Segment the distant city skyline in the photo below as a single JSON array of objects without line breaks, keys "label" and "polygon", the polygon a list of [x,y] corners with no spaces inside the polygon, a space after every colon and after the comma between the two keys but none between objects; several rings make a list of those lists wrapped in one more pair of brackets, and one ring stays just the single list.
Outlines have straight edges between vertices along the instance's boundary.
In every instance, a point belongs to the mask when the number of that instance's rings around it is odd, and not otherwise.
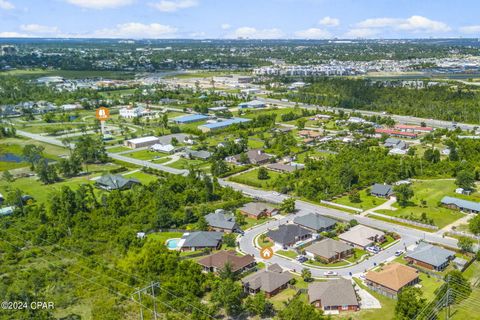
[{"label": "distant city skyline", "polygon": [[442,38],[461,37],[476,38],[480,36],[479,2],[474,0],[453,1],[445,0],[395,0],[238,0],[66,0],[0,0],[0,37],[97,38],[167,39],[172,38],[197,39],[297,39],[366,38],[370,39],[389,38]]}]

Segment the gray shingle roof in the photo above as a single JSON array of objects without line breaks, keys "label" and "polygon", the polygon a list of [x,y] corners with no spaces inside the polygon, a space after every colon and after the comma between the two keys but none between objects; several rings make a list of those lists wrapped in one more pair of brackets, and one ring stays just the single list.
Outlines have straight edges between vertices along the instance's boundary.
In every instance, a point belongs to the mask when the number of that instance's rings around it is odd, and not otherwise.
[{"label": "gray shingle roof", "polygon": [[301,216],[295,217],[293,221],[293,222],[297,224],[317,231],[322,230],[328,229],[334,226],[337,222],[336,220],[317,214],[313,213],[309,213],[309,214]]},{"label": "gray shingle roof", "polygon": [[266,235],[275,242],[286,245],[291,244],[296,242],[298,237],[303,237],[311,233],[310,231],[297,225],[293,224],[288,224],[286,225],[280,225],[278,229],[268,231]]},{"label": "gray shingle roof", "polygon": [[327,258],[329,259],[336,256],[339,253],[346,252],[344,251],[352,250],[351,246],[340,241],[334,240],[335,239],[326,238],[309,246],[305,248],[305,251],[321,257]]},{"label": "gray shingle roof", "polygon": [[418,245],[416,249],[412,252],[406,254],[406,256],[419,261],[426,263],[435,267],[439,267],[449,260],[449,258],[455,255],[455,252],[436,246],[426,243],[422,242],[422,243]]},{"label": "gray shingle roof", "polygon": [[480,212],[480,203],[461,199],[453,197],[446,196],[442,198],[441,203],[447,205],[455,205],[461,209],[465,209]]},{"label": "gray shingle roof", "polygon": [[262,291],[270,293],[282,286],[288,283],[294,276],[289,272],[278,272],[266,269],[263,269],[246,277],[241,280],[244,285],[251,289],[256,290],[260,289]]},{"label": "gray shingle roof", "polygon": [[205,218],[210,227],[214,227],[231,230],[237,229],[237,225],[235,219],[235,217],[230,213],[226,213],[222,210],[218,210],[205,216]]},{"label": "gray shingle roof", "polygon": [[139,184],[140,182],[136,179],[127,179],[120,175],[114,175],[108,174],[100,177],[96,182],[99,185],[107,189],[111,190],[122,189],[126,187],[130,184]]},{"label": "gray shingle roof", "polygon": [[184,241],[181,247],[217,247],[221,241],[223,236],[223,232],[214,232],[198,231],[196,232],[188,233],[183,235],[182,238]]},{"label": "gray shingle roof", "polygon": [[381,184],[374,184],[371,189],[371,193],[377,195],[383,196],[387,196],[393,193],[393,188],[391,185]]},{"label": "gray shingle roof", "polygon": [[336,306],[342,306],[359,305],[354,289],[350,280],[342,279],[336,279],[323,282],[314,282],[308,286],[308,294],[310,303],[320,300],[323,307]]}]

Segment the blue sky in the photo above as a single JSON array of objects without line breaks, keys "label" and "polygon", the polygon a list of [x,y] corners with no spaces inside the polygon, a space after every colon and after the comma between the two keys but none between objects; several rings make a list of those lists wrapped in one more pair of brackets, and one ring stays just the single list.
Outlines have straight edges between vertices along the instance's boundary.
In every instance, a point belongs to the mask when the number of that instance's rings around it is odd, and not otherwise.
[{"label": "blue sky", "polygon": [[415,38],[438,37],[480,37],[480,1],[475,0],[277,0],[0,0],[0,37],[65,37],[130,38],[237,38],[265,39],[278,38],[286,39],[299,38],[317,39],[340,38]]}]

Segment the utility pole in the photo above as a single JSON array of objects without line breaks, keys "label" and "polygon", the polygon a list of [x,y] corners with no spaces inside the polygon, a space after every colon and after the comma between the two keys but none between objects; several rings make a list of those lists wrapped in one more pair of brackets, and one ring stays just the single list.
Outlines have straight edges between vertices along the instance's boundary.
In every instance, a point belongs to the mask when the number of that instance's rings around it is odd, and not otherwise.
[{"label": "utility pole", "polygon": [[149,296],[148,290],[151,289],[151,295],[153,298],[153,307],[154,319],[156,320],[158,319],[157,314],[155,296],[155,292],[154,288],[160,286],[160,282],[154,282],[152,281],[149,285],[136,291],[132,294],[132,300],[136,301],[135,300],[135,295],[139,294],[138,295],[138,301],[140,304],[140,320],[144,320],[143,313],[143,306],[141,298],[142,294],[143,293],[147,293]]},{"label": "utility pole", "polygon": [[445,319],[448,320],[449,320],[450,316],[450,294],[449,296],[450,290],[449,284],[450,280],[450,275],[447,276],[447,280],[446,285],[447,285],[446,296],[446,301],[447,305],[445,309],[446,310],[446,314]]}]

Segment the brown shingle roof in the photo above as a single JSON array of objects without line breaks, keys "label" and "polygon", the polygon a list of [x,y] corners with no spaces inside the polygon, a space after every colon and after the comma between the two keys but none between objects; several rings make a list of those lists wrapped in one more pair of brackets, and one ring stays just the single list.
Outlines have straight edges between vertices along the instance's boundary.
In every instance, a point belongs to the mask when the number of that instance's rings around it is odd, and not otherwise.
[{"label": "brown shingle roof", "polygon": [[198,263],[203,266],[208,267],[214,267],[218,269],[224,268],[225,264],[230,263],[232,268],[232,271],[235,272],[245,267],[254,262],[254,257],[251,255],[239,256],[238,257],[234,251],[225,251],[223,250],[205,257],[199,260]]},{"label": "brown shingle roof", "polygon": [[408,284],[414,280],[419,277],[417,270],[411,267],[406,266],[398,263],[392,263],[392,264],[385,266],[382,270],[378,271],[369,271],[366,275],[366,279],[376,283],[393,290],[398,291]]}]

